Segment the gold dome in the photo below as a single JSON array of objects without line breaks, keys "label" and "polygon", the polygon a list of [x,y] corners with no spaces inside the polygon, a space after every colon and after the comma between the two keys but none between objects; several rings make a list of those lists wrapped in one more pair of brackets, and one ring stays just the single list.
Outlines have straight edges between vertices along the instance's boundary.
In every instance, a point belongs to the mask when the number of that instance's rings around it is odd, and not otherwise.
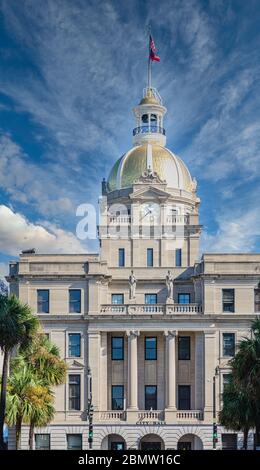
[{"label": "gold dome", "polygon": [[190,173],[182,160],[166,148],[156,144],[149,143],[134,147],[120,158],[113,167],[108,178],[108,190],[111,191],[124,188],[131,187],[136,180],[150,167],[153,172],[156,172],[161,180],[166,182],[168,187],[172,189],[177,189],[191,191],[193,183]]}]

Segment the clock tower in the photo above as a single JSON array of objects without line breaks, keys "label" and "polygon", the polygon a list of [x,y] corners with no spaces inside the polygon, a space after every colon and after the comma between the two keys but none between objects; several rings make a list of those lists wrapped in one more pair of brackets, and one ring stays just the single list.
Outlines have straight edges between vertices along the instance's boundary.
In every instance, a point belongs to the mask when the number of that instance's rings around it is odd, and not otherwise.
[{"label": "clock tower", "polygon": [[[136,120],[136,126],[133,130],[133,147],[120,157],[114,165],[107,180],[102,182],[102,197],[100,201],[100,216],[99,234],[101,249],[101,260],[116,268],[120,264],[130,268],[145,266],[150,262],[154,267],[179,268],[193,266],[199,257],[199,237],[201,229],[198,219],[199,198],[196,193],[197,185],[183,161],[166,147],[166,134],[163,121],[166,109],[156,88],[146,87],[139,105],[132,109]],[[151,253],[149,262],[147,253]]]}]

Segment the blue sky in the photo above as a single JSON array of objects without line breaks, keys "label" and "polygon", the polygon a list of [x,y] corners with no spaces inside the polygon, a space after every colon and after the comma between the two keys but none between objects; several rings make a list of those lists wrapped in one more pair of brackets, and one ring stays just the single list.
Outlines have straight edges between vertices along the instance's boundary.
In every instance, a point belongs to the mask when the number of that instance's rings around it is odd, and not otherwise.
[{"label": "blue sky", "polygon": [[205,226],[202,241],[202,251],[260,251],[260,208],[259,185],[260,180],[259,59],[260,37],[259,33],[260,5],[259,0],[150,0],[104,1],[92,0],[1,0],[0,56],[0,274],[5,273],[8,260],[17,256],[20,250],[34,246],[43,252],[78,252],[96,249],[92,242],[81,243],[75,236],[76,219],[75,212],[78,204],[88,202],[96,203],[100,192],[100,181],[109,171],[116,159],[131,147],[134,122],[131,110],[140,99],[146,78],[147,43],[144,26],[150,21],[162,62],[154,65],[153,83],[158,89],[168,110],[165,122],[168,147],[183,158],[193,175],[198,181],[201,200],[201,223]]}]

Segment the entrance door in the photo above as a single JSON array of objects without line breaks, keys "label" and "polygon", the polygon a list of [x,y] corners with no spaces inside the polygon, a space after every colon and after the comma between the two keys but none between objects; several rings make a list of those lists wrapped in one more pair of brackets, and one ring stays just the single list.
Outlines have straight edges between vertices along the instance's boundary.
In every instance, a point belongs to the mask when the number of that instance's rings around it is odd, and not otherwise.
[{"label": "entrance door", "polygon": [[113,441],[115,442],[111,442],[111,450],[124,450],[124,443],[122,442],[117,442]]},{"label": "entrance door", "polygon": [[185,442],[178,442],[177,447],[178,450],[192,450],[191,447],[191,442],[187,442],[183,441]]},{"label": "entrance door", "polygon": [[141,442],[141,450],[161,450],[161,442]]}]

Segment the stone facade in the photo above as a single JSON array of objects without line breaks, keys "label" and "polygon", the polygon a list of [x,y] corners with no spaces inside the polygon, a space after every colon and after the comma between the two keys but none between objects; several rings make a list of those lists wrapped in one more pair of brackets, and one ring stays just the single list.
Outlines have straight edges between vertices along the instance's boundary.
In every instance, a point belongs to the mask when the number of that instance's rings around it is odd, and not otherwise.
[{"label": "stone facade", "polygon": [[[160,126],[156,129],[144,128],[144,139],[139,135],[132,152],[122,157],[120,164],[102,187],[101,218],[99,227],[100,253],[73,255],[48,255],[33,253],[22,253],[18,262],[10,263],[9,283],[11,291],[17,294],[21,301],[29,304],[40,319],[44,330],[58,347],[68,366],[68,380],[66,384],[55,389],[56,416],[54,422],[45,428],[36,430],[36,434],[49,434],[50,449],[67,449],[69,435],[81,435],[83,449],[88,449],[88,420],[87,416],[88,384],[88,366],[92,372],[92,392],[94,411],[94,449],[107,449],[124,444],[125,448],[175,448],[212,449],[213,379],[216,375],[216,405],[218,413],[221,406],[221,395],[229,368],[228,362],[240,338],[247,335],[256,311],[255,298],[260,279],[260,254],[205,254],[199,260],[199,240],[201,229],[199,222],[199,199],[196,193],[196,182],[192,180],[183,162],[173,154],[166,154],[165,137],[160,139],[163,115],[166,111],[156,94],[149,102],[150,90],[146,90],[145,101],[135,113],[138,117],[138,129],[142,127],[142,112],[150,117],[159,113]],[[41,290],[49,291],[48,312],[40,312]],[[71,306],[70,291],[80,291],[79,312]],[[119,358],[113,357],[112,338],[121,338]],[[218,426],[219,439],[217,447],[221,447],[230,432]],[[173,296],[169,299],[166,281],[168,270],[173,278]],[[22,448],[28,448],[28,426],[22,426]],[[72,333],[78,334],[77,354],[70,346]],[[147,338],[152,338],[154,358],[147,353]],[[132,271],[136,279],[135,292],[130,290],[129,279]],[[142,172],[138,158],[143,159],[148,172]],[[153,402],[149,401],[148,387],[153,387]],[[167,180],[167,168],[172,172],[176,171],[176,185],[172,173]],[[241,434],[232,437],[241,446]],[[71,377],[79,384],[74,387],[70,383]],[[14,445],[10,434],[10,446]],[[116,391],[120,396],[111,395]]]}]

